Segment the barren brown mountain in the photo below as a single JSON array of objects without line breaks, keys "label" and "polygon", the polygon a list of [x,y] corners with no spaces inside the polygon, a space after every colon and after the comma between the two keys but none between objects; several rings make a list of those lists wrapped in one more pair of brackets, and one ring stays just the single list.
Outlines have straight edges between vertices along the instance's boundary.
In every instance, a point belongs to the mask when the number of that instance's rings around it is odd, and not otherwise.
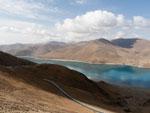
[{"label": "barren brown mountain", "polygon": [[66,46],[66,44],[62,42],[56,42],[52,41],[52,42],[45,43],[33,44],[20,44],[4,45],[0,45],[0,50],[11,54],[13,55],[20,56],[37,56],[42,54],[46,54],[46,53],[56,49],[61,48]]},{"label": "barren brown mountain", "polygon": [[[44,55],[39,56],[43,58],[58,59],[62,59],[77,60],[84,61],[92,63],[105,63],[124,64],[137,66],[150,67],[150,41],[146,40],[138,39],[119,39],[111,41],[109,41],[104,39],[101,39],[92,41],[84,42],[83,42],[71,45],[64,48],[58,49],[54,51],[52,51]],[[120,45],[122,44],[127,44],[125,45]]]},{"label": "barren brown mountain", "polygon": [[[35,112],[44,113],[93,113],[93,111],[84,107],[83,106],[72,101],[65,97],[62,92],[58,90],[55,86],[44,81],[44,77],[45,78],[49,76],[51,79],[51,77],[48,73],[43,71],[48,67],[48,66],[39,66],[31,62],[27,61],[17,58],[5,53],[1,52],[0,57],[0,58],[4,60],[0,60],[0,112],[3,113],[37,113]],[[65,71],[63,67],[55,66],[50,66],[51,67],[55,70]],[[42,72],[41,70],[44,68]],[[51,73],[51,75],[53,74],[55,73]],[[65,70],[68,71],[70,70]]]},{"label": "barren brown mountain", "polygon": [[82,42],[71,45],[64,48],[59,49],[55,51],[50,52],[44,55],[41,55],[41,57],[47,58],[62,59],[77,60],[89,62],[96,63],[104,63],[115,62],[113,63],[120,61],[121,58],[119,54],[118,53],[122,54],[128,52],[125,49],[118,47],[115,46],[108,41],[104,39],[100,39],[98,40],[90,41],[86,42]]},{"label": "barren brown mountain", "polygon": [[[110,113],[114,112],[121,113],[129,112],[134,113],[145,113],[149,110],[150,106],[149,102],[150,92],[143,90],[133,90],[133,91],[128,88],[120,88],[116,86],[109,85],[103,82],[97,83],[90,80],[82,74],[78,72],[74,71],[62,66],[56,65],[52,65],[44,64],[40,65],[32,63],[29,65],[17,64],[18,58],[11,56],[16,59],[8,65],[3,64],[9,59],[4,59],[2,63],[0,61],[0,112],[9,113],[15,113],[19,112],[24,113],[36,113],[34,112],[44,113],[93,113],[94,111],[76,102],[69,98],[53,84],[46,81],[47,80],[52,81],[63,89],[73,98],[81,102],[91,106],[91,104],[95,108],[99,108],[102,112],[105,111],[104,113]],[[9,54],[1,53],[0,56],[6,57]],[[15,67],[13,63],[17,63]],[[128,91],[127,95],[124,93]]]},{"label": "barren brown mountain", "polygon": [[[132,57],[129,58],[131,59],[135,59],[130,63],[137,66],[147,67],[150,68],[150,41],[148,40],[139,39],[135,38],[136,39],[121,39],[113,40],[112,43],[124,48],[128,48],[129,51],[132,56]],[[127,58],[129,59],[128,56]],[[123,44],[125,45],[122,45]]]},{"label": "barren brown mountain", "polygon": [[77,60],[84,61],[92,63],[105,63],[124,64],[138,66],[146,67],[150,67],[150,41],[136,38],[132,38],[134,39],[118,39],[110,41],[109,41],[105,39],[99,39],[90,41],[75,43],[67,43],[69,44],[58,42],[52,42],[44,44],[24,45],[6,45],[0,46],[0,50],[10,53],[17,56],[30,56],[46,58],[51,59],[60,59],[73,60]]}]

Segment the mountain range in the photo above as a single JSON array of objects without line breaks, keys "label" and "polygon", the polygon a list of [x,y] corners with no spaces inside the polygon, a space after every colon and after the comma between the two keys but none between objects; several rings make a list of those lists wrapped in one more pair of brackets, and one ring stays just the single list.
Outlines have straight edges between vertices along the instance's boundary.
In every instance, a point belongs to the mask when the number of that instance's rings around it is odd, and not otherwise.
[{"label": "mountain range", "polygon": [[51,42],[39,44],[20,44],[6,45],[2,45],[0,46],[0,50],[11,54],[17,56],[31,56],[43,58],[54,59],[76,60],[92,63],[104,63],[121,64],[132,65],[142,67],[150,67],[150,41],[138,38],[123,39],[123,38],[112,40],[110,41],[102,38],[100,39],[75,43],[52,42]]}]

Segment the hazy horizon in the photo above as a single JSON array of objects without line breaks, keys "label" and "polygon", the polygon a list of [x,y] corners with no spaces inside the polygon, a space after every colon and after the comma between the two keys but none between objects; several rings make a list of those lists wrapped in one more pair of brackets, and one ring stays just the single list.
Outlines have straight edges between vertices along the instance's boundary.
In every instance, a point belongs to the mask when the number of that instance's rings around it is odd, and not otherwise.
[{"label": "hazy horizon", "polygon": [[6,44],[8,43],[4,44],[0,44],[0,46],[4,46],[3,45],[5,46],[6,45],[10,46],[8,45],[16,45],[20,44],[25,45],[40,44],[45,44],[53,42],[63,43],[70,44],[76,43],[85,42],[96,40],[101,39],[105,39],[109,41],[120,39],[128,39],[126,40],[131,39],[137,39],[150,41],[150,39],[146,39],[137,37],[129,38],[123,38],[122,37],[113,39],[100,38],[88,40],[82,40],[77,42],[73,41],[69,42],[66,42],[62,40],[63,41],[59,40],[61,41],[55,40],[51,40],[40,42],[35,42],[37,43],[31,42],[18,42],[10,43]]}]

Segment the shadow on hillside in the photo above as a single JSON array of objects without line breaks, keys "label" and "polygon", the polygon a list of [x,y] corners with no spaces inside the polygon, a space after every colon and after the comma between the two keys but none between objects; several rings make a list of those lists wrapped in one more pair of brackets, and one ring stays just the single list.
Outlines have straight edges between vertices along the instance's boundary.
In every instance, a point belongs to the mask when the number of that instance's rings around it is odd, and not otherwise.
[{"label": "shadow on hillside", "polygon": [[136,42],[136,41],[140,39],[135,39],[137,38],[133,39],[120,39],[112,40],[111,42],[115,45],[125,48],[133,48],[133,46]]},{"label": "shadow on hillside", "polygon": [[8,73],[8,77],[12,77],[19,80],[23,82],[34,86],[38,88],[65,98],[67,98],[66,96],[53,85],[43,80],[46,79],[51,80],[55,82],[60,86],[69,94],[74,98],[85,103],[103,108],[108,110],[112,110],[119,113],[124,113],[124,111],[130,112],[128,111],[130,111],[127,106],[127,104],[124,100],[124,99],[119,98],[120,95],[117,93],[112,92],[111,90],[107,91],[107,89],[99,87],[96,83],[93,82],[88,79],[82,74],[75,71],[70,70],[64,67],[56,65],[37,65],[33,66],[23,66],[7,68],[3,67],[3,69],[1,66],[1,70]]}]

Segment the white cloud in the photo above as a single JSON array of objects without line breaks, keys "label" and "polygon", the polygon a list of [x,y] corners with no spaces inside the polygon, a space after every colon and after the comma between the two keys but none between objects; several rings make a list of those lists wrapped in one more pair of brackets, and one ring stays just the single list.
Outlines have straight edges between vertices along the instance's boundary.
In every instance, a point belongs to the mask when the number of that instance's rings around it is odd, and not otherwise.
[{"label": "white cloud", "polygon": [[116,33],[114,37],[114,39],[123,38],[127,35],[122,31],[120,31]]},{"label": "white cloud", "polygon": [[87,2],[87,0],[73,0],[78,4],[83,4]]},{"label": "white cloud", "polygon": [[49,32],[51,31],[50,28],[47,28],[43,26],[38,24],[32,23],[21,21],[16,21],[4,20],[0,20],[0,43],[36,43],[46,41],[52,34]]},{"label": "white cloud", "polygon": [[[32,2],[30,1],[29,3],[29,0],[0,0],[0,11],[6,13],[10,15],[14,15],[26,17],[35,19],[39,19],[39,17],[42,18],[50,18],[50,15],[47,15],[51,13],[56,13],[60,12],[58,8],[52,5],[47,6],[46,3],[36,2],[33,1],[35,0],[32,0]],[[52,3],[54,1],[50,0],[48,0]]]},{"label": "white cloud", "polygon": [[150,31],[150,20],[140,16],[135,16],[131,19],[126,19],[124,15],[120,14],[115,14],[111,12],[101,10],[97,10],[95,11],[91,11],[84,14],[71,19],[66,19],[63,21],[50,28],[48,28],[44,25],[41,25],[33,23],[22,21],[4,20],[0,19],[0,43],[17,43],[15,42],[22,43],[35,43],[49,40],[62,41],[67,41],[65,42],[72,41],[84,41],[91,40],[99,38],[105,38],[110,39],[114,38],[127,37],[131,37],[140,36],[144,37],[143,34],[147,34],[147,37]]},{"label": "white cloud", "polygon": [[56,26],[57,32],[62,33],[63,37],[67,37],[76,40],[81,40],[85,37],[87,38],[84,40],[89,40],[91,38],[105,37],[105,34],[110,32],[117,27],[124,26],[125,22],[124,17],[123,15],[116,15],[110,12],[106,11],[96,10],[98,11],[87,12],[86,14],[79,16],[78,16],[73,19],[67,19],[62,22],[64,23],[60,23],[56,24]]},{"label": "white cloud", "polygon": [[150,27],[150,20],[143,18],[145,17],[139,16],[134,16],[133,19],[133,24],[137,27]]},{"label": "white cloud", "polygon": [[62,22],[55,25],[56,31],[56,33],[60,35],[60,37],[62,37],[67,41],[79,41],[95,39],[100,38],[105,38],[109,39],[123,37],[129,37],[136,36],[132,34],[138,34],[137,27],[144,30],[140,31],[144,33],[150,31],[150,20],[143,18],[145,17],[138,16],[134,16],[133,19],[127,19],[121,14],[115,14],[111,12],[101,10],[98,10],[94,11],[88,12],[83,15],[70,19],[66,19]]}]

